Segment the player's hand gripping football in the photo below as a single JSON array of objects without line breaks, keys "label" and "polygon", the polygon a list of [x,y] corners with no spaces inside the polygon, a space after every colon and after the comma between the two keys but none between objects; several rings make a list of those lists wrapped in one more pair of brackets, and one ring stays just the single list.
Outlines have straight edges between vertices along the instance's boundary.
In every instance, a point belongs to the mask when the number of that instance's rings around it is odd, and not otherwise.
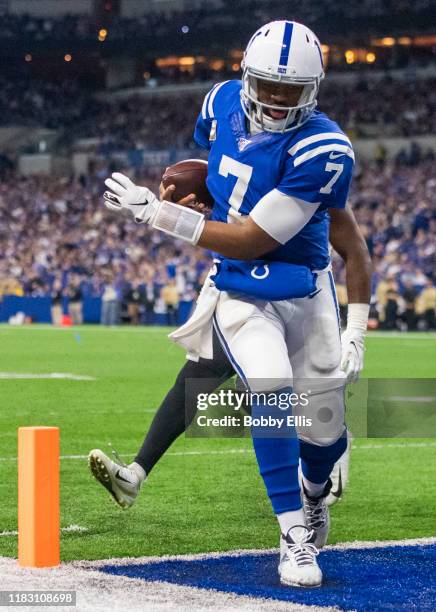
[{"label": "player's hand gripping football", "polygon": [[[133,217],[137,223],[150,223],[152,219],[158,203],[160,200],[173,201],[174,185],[170,185],[165,189],[161,183],[159,189],[159,200],[151,190],[146,187],[137,186],[132,182],[130,178],[121,173],[115,172],[104,182],[110,191],[104,192],[104,198],[105,206],[110,210],[122,214]],[[190,194],[177,202],[179,204],[201,212],[205,209],[204,205],[196,202],[196,194]]]},{"label": "player's hand gripping football", "polygon": [[[206,205],[197,201],[197,197],[196,194],[190,194],[186,196],[175,202],[180,205],[185,206],[194,210],[201,213],[207,213],[208,210]],[[176,185],[171,184],[164,188],[162,181],[159,186],[159,199],[174,202],[173,195],[176,189]]]}]

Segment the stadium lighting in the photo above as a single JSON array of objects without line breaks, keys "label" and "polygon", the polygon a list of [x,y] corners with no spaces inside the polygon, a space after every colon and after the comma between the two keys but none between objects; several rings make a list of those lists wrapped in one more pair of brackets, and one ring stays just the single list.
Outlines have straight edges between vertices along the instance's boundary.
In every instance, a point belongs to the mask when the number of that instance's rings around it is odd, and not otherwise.
[{"label": "stadium lighting", "polygon": [[372,39],[370,43],[370,44],[374,46],[380,47],[381,46],[387,47],[394,46],[397,42],[395,38],[391,37],[382,37],[384,38]]},{"label": "stadium lighting", "polygon": [[166,67],[178,66],[179,64],[179,58],[176,56],[168,56],[170,57],[163,58],[159,58],[156,60],[156,64],[159,68]]},{"label": "stadium lighting", "polygon": [[209,67],[213,70],[217,71],[221,70],[225,67],[225,63],[223,60],[219,59],[214,59],[216,60],[212,60],[209,64]]},{"label": "stadium lighting", "polygon": [[414,37],[413,42],[414,46],[435,46],[436,44],[436,35],[421,35],[423,36],[418,36]]},{"label": "stadium lighting", "polygon": [[64,57],[64,61],[66,62],[70,62],[72,61],[72,57],[71,54],[66,54]]},{"label": "stadium lighting", "polygon": [[182,25],[181,31],[183,34],[187,34],[189,31],[189,26],[185,25],[183,27]]},{"label": "stadium lighting", "polygon": [[347,50],[345,53],[345,59],[347,64],[353,64],[355,61],[355,55],[354,51],[350,50]]},{"label": "stadium lighting", "polygon": [[241,61],[243,58],[243,51],[239,49],[235,49],[230,51],[229,55],[233,60],[237,60]]},{"label": "stadium lighting", "polygon": [[27,53],[24,58],[26,62],[31,62],[33,58],[31,54],[29,53]]},{"label": "stadium lighting", "polygon": [[189,56],[179,57],[179,65],[182,66],[193,66],[196,62],[196,61],[195,57]]},{"label": "stadium lighting", "polygon": [[376,55],[372,52],[368,52],[366,55],[366,62],[369,63],[374,63],[376,59]]},{"label": "stadium lighting", "polygon": [[324,64],[326,65],[328,64],[330,48],[329,45],[323,44],[322,43],[321,47],[323,59]]}]

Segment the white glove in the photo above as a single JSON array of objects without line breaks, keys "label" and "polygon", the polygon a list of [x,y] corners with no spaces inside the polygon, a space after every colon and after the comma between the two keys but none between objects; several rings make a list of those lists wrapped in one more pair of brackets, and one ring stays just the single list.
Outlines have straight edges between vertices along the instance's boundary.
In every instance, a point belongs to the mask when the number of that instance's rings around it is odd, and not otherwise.
[{"label": "white glove", "polygon": [[113,173],[111,178],[106,179],[105,184],[112,191],[106,191],[103,197],[107,208],[118,213],[132,215],[137,223],[149,223],[153,228],[188,242],[193,245],[197,244],[205,224],[204,214],[181,205],[166,201],[160,201],[151,190],[145,187],[136,186],[128,177],[120,173]]},{"label": "white glove", "polygon": [[360,372],[362,371],[364,363],[364,343],[367,326],[369,311],[369,305],[365,304],[349,304],[348,308],[347,327],[341,336],[342,351],[341,356],[341,370],[344,371],[347,377],[347,383],[354,382],[358,380]]},{"label": "white glove", "polygon": [[105,206],[110,210],[121,213],[132,215],[137,223],[149,223],[153,218],[158,206],[159,201],[153,192],[146,187],[137,186],[126,176],[120,173],[116,172],[111,175],[112,177],[105,180],[105,185],[111,190],[104,193]]}]

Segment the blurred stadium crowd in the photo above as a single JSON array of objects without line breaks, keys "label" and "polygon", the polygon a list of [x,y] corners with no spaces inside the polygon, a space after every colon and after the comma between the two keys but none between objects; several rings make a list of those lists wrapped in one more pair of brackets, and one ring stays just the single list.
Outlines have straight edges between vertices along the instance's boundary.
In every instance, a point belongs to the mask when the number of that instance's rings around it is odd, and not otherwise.
[{"label": "blurred stadium crowd", "polygon": [[[85,88],[70,80],[56,83],[20,77],[15,80],[0,77],[0,125],[25,125],[67,130],[74,125],[74,137],[97,137],[113,148],[124,150],[139,148],[189,147],[192,142],[192,130],[201,101],[208,88],[198,92],[182,92],[176,96],[150,95],[144,96],[137,94],[118,100],[98,100]],[[418,79],[411,77],[405,80],[389,78],[378,79],[366,76],[348,83],[326,80],[320,89],[319,108],[333,118],[350,134],[356,136],[411,136],[436,132],[436,79]],[[220,74],[219,78],[236,78],[234,73],[230,75]],[[160,124],[160,129],[156,130],[156,123]]]},{"label": "blurred stadium crowd", "polygon": [[[408,153],[401,152],[395,161],[386,161],[382,153],[377,161],[361,166],[357,165],[349,200],[364,235],[372,257],[374,270],[372,307],[370,318],[384,329],[435,329],[436,287],[436,243],[434,237],[436,233],[436,179],[434,175],[435,155],[430,152],[424,158],[416,144]],[[333,258],[339,300],[343,314],[346,308],[345,272],[343,263],[337,256]]]},{"label": "blurred stadium crowd", "polygon": [[[12,172],[0,185],[0,294],[52,296],[54,306],[60,306],[63,296],[78,305],[70,310],[75,322],[81,321],[80,303],[85,296],[103,296],[103,322],[114,323],[122,318],[137,323],[153,322],[153,313],[166,314],[168,323],[175,323],[179,301],[190,302],[195,298],[211,259],[207,253],[180,244],[128,222],[112,218],[102,205],[103,178],[111,171],[104,163],[95,168],[92,175],[73,179],[57,179],[42,177],[21,178]],[[395,161],[385,161],[382,150],[377,161],[358,166],[350,196],[350,201],[374,259],[373,316],[385,328],[435,328],[436,287],[435,282],[436,245],[434,239],[436,231],[436,178],[430,178],[435,161],[433,152],[425,156],[416,145],[408,152],[402,152]],[[344,266],[336,256],[334,262],[340,303],[345,311],[346,299]],[[157,189],[161,168],[156,167],[141,172],[139,180]],[[61,312],[54,310],[54,317],[57,321]]]},{"label": "blurred stadium crowd", "polygon": [[[4,140],[0,153],[0,296],[50,296],[54,323],[59,323],[66,307],[74,323],[82,322],[84,299],[97,296],[102,299],[102,323],[154,323],[158,314],[161,322],[176,324],[180,305],[193,303],[211,260],[210,255],[111,216],[102,205],[103,180],[112,170],[123,170],[156,190],[164,167],[156,160],[149,162],[152,151],[199,155],[192,138],[195,120],[210,82],[238,77],[239,64],[221,60],[214,69],[210,58],[243,46],[259,24],[280,16],[284,1],[238,0],[212,0],[205,6],[187,11],[149,12],[141,17],[127,18],[116,14],[43,17],[3,13],[0,22],[0,51],[4,51],[0,74],[0,128],[11,126],[56,130],[53,153],[85,151],[93,158],[86,171],[49,176],[20,176],[18,158],[24,150]],[[344,7],[319,0],[301,0],[288,8],[298,11],[298,18],[335,45],[343,61],[331,66],[331,76],[320,87],[319,108],[329,114],[352,138],[379,139],[394,137],[408,138],[408,146],[393,156],[379,143],[374,159],[358,161],[349,198],[374,260],[372,323],[386,329],[436,329],[436,200],[435,153],[430,145],[418,145],[413,138],[436,134],[436,71],[431,72],[436,47],[411,47],[411,36],[401,38],[412,20],[415,33],[429,33],[434,0],[363,0]],[[138,62],[142,91],[119,96],[104,91],[97,95],[92,70],[79,65],[89,52],[100,67],[126,49]],[[372,48],[368,38],[383,35],[386,20],[397,39],[385,38],[393,52],[377,54],[377,64],[345,64],[343,48],[348,43]],[[178,64],[160,70],[156,60],[171,40],[173,54],[212,52],[208,60],[185,70]],[[77,72],[50,70],[50,63],[61,48],[70,50],[78,60]],[[333,258],[342,315],[346,310],[345,268],[339,257]],[[158,91],[165,84],[190,84],[170,94]],[[150,61],[145,73],[138,57],[142,52]],[[39,65],[31,55],[40,52]]]},{"label": "blurred stadium crowd", "polygon": [[[206,4],[185,10],[175,10],[149,11],[141,17],[123,17],[119,15],[107,15],[107,22],[111,27],[111,40],[118,45],[123,43],[151,45],[162,42],[161,38],[179,33],[188,34],[192,30],[199,34],[221,40],[231,35],[233,41],[240,37],[245,41],[257,28],[259,23],[264,23],[283,14],[283,0],[269,0],[268,4],[261,0],[240,0],[236,3],[232,0],[213,0]],[[328,25],[333,23],[335,32],[340,33],[364,29],[368,26],[383,26],[383,20],[389,18],[393,25],[408,25],[412,16],[416,23],[425,24],[434,6],[432,0],[415,0],[412,4],[406,0],[364,0],[347,4],[346,12],[340,4],[328,3],[321,0],[301,0],[297,2],[289,2],[286,8],[291,18],[298,14],[298,20],[324,34]],[[77,41],[83,44],[95,42],[98,29],[102,22],[101,18],[93,15],[74,15],[68,14],[61,18],[36,17],[25,14],[3,14],[0,29],[0,38],[11,40],[25,36],[27,41],[45,44],[52,44],[57,41]],[[153,31],[153,39],[143,37],[146,31]]]},{"label": "blurred stadium crowd", "polygon": [[82,322],[81,304],[86,296],[101,296],[103,301],[102,321],[113,325],[126,316],[134,322],[154,322],[153,313],[166,314],[170,324],[176,323],[177,308],[180,301],[192,302],[195,298],[204,272],[211,262],[208,255],[166,238],[160,233],[152,233],[129,222],[121,223],[102,207],[103,175],[107,176],[109,168],[102,168],[93,176],[55,180],[49,177],[21,178],[13,174],[0,184],[0,295],[51,296],[54,307],[53,317],[56,322],[60,322],[63,298],[69,298],[71,315],[75,323]]}]

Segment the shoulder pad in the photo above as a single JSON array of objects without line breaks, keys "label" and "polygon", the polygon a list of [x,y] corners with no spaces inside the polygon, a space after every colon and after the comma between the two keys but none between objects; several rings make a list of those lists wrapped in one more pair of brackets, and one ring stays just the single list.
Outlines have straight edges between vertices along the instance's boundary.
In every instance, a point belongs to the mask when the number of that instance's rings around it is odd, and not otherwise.
[{"label": "shoulder pad", "polygon": [[217,109],[226,108],[234,101],[236,91],[239,101],[239,93],[241,86],[240,81],[234,80],[228,80],[215,85],[205,97],[201,112],[202,119],[214,119],[217,115]]},{"label": "shoulder pad", "polygon": [[329,152],[332,160],[336,154],[350,156],[354,162],[354,154],[351,142],[347,136],[339,131],[331,131],[329,132],[318,132],[302,138],[293,143],[292,147],[288,150],[288,154],[292,157],[294,167],[314,158]]}]

